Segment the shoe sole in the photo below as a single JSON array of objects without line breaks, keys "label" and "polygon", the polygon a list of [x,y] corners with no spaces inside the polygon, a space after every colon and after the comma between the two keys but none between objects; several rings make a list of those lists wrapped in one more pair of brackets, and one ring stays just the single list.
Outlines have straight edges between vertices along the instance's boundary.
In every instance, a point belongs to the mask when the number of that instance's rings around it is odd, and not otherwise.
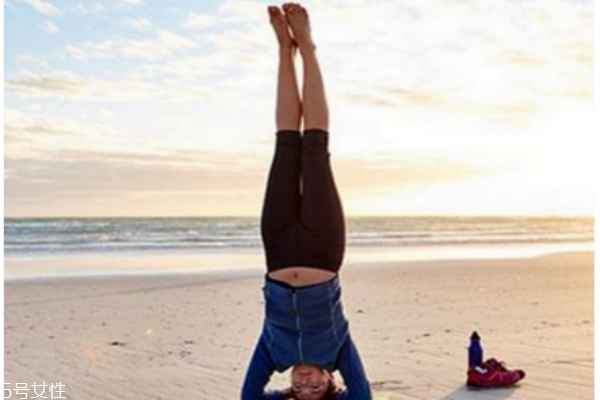
[{"label": "shoe sole", "polygon": [[477,384],[469,383],[467,381],[466,386],[469,391],[470,390],[475,391],[491,389],[502,389],[519,387],[519,381],[509,385],[491,386],[486,386]]}]

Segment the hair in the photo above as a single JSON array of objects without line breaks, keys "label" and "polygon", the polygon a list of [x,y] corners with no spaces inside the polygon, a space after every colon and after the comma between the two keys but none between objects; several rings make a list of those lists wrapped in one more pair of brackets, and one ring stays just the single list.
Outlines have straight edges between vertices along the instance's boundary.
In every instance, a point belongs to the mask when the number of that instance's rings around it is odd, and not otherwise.
[{"label": "hair", "polygon": [[[335,381],[336,380],[330,380],[327,389],[321,398],[321,400],[332,400],[336,399],[338,394],[342,391]],[[290,398],[294,400],[298,400],[293,390],[292,389],[292,394]]]}]

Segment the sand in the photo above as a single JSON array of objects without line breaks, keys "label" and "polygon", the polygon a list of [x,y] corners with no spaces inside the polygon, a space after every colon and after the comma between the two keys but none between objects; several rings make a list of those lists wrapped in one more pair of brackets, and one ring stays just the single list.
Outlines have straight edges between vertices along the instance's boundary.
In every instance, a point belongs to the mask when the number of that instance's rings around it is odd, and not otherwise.
[{"label": "sand", "polygon": [[[442,400],[459,399],[594,399],[594,256],[593,252],[557,254],[532,258],[497,260],[461,260],[373,263],[342,270],[343,302],[353,335],[377,398]],[[64,398],[82,400],[105,399],[239,399],[240,386],[263,319],[262,271],[238,271],[231,273],[99,277],[5,281],[5,320],[4,379],[14,398],[22,398],[14,390],[15,384],[63,383]],[[509,368],[523,368],[529,374],[516,388],[469,392],[465,387],[468,339],[473,329],[480,333],[486,357],[495,357],[506,362]],[[288,381],[287,373],[273,377],[272,386],[282,388]]]}]

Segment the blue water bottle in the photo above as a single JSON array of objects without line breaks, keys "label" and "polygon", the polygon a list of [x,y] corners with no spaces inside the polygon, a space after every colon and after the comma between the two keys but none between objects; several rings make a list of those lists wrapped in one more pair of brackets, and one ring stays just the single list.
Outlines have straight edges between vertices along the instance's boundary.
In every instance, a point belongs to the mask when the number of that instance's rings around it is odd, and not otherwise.
[{"label": "blue water bottle", "polygon": [[475,330],[470,337],[470,345],[468,350],[469,352],[469,370],[483,363],[483,350],[480,341],[480,337]]}]

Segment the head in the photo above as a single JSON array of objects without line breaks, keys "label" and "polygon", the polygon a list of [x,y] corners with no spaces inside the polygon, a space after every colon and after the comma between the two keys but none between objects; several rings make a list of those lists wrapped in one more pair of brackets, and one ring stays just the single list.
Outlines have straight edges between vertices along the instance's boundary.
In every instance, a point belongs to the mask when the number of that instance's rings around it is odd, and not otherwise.
[{"label": "head", "polygon": [[291,372],[291,386],[294,394],[294,398],[298,400],[324,400],[328,398],[338,390],[334,380],[333,374],[329,371],[318,366],[304,364],[294,366]]}]

